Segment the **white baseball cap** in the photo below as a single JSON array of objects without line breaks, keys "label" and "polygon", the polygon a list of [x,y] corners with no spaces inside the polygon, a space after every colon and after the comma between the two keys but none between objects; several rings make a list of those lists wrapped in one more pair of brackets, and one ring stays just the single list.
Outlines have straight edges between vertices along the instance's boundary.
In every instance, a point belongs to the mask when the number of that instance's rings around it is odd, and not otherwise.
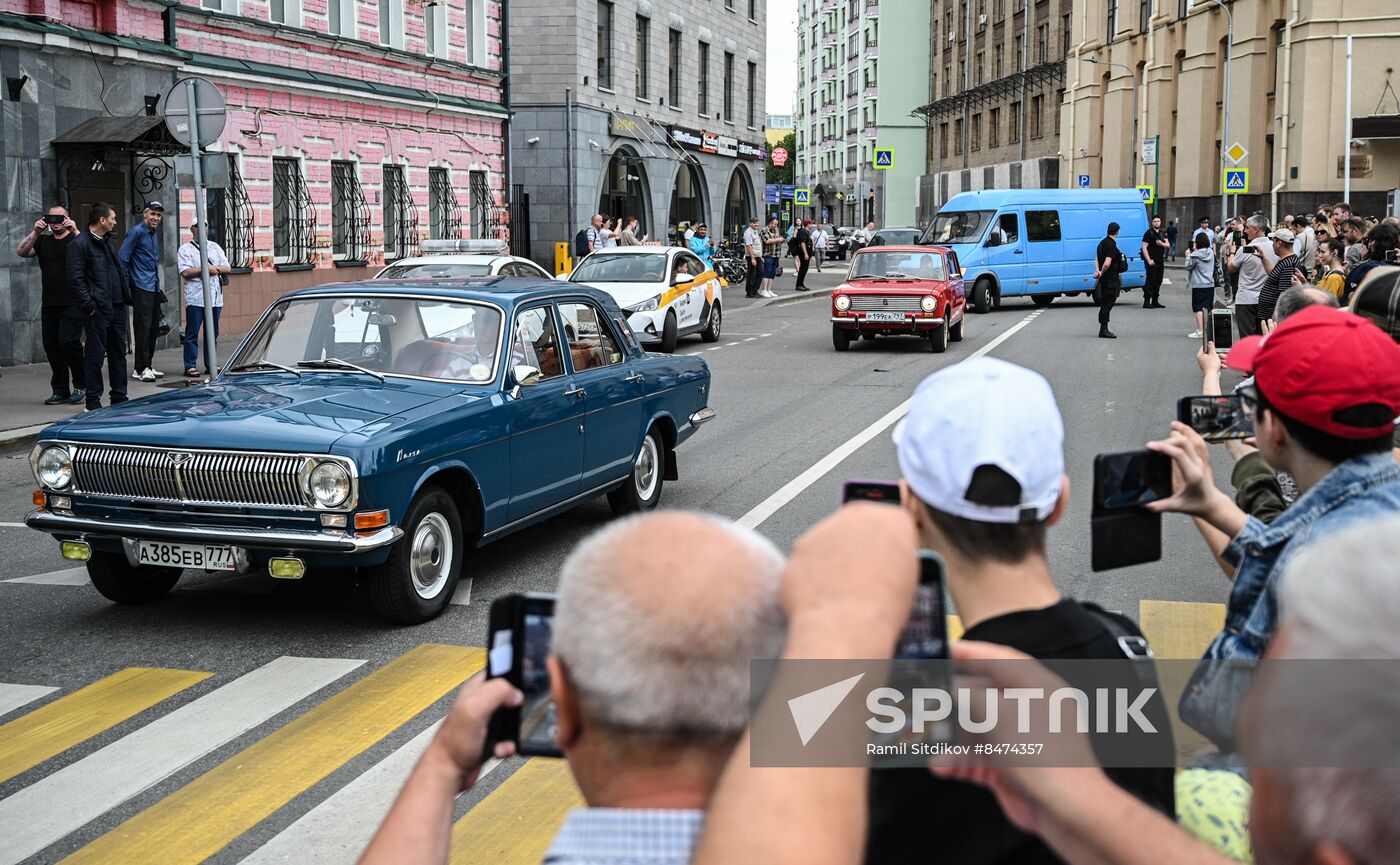
[{"label": "white baseball cap", "polygon": [[1062,490],[1064,470],[1062,418],[1048,381],[1040,374],[996,358],[984,357],[961,362],[927,377],[916,389],[909,412],[893,431],[901,472],[912,489],[928,506],[955,516],[981,522],[1008,524],[1045,521],[1052,513]]}]

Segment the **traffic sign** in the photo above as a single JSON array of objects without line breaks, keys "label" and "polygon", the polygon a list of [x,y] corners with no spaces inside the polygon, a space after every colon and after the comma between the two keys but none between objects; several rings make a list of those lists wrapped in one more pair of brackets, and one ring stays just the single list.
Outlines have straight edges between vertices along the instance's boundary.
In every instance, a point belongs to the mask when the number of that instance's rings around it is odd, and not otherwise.
[{"label": "traffic sign", "polygon": [[781,185],[780,189],[782,198],[786,200],[794,199],[796,187],[793,185]]},{"label": "traffic sign", "polygon": [[1226,156],[1230,159],[1233,164],[1237,165],[1243,161],[1248,155],[1248,151],[1236,140],[1226,151]]},{"label": "traffic sign", "polygon": [[782,195],[781,186],[776,184],[769,184],[765,186],[765,203],[770,204],[775,204],[780,203]]},{"label": "traffic sign", "polygon": [[773,165],[777,167],[782,167],[788,162],[789,154],[785,148],[779,147],[775,147],[771,152],[771,160]]},{"label": "traffic sign", "polygon": [[1248,175],[1250,171],[1246,168],[1224,169],[1223,186],[1225,192],[1231,194],[1248,194],[1249,188]]},{"label": "traffic sign", "polygon": [[1151,205],[1155,203],[1155,187],[1151,185],[1140,185],[1136,187],[1140,193],[1143,205]]},{"label": "traffic sign", "polygon": [[810,204],[810,188],[798,188],[794,190],[794,204],[801,206],[805,206]]},{"label": "traffic sign", "polygon": [[876,148],[874,151],[874,167],[877,169],[890,169],[894,167],[895,163],[895,152],[893,148]]},{"label": "traffic sign", "polygon": [[[181,143],[189,147],[192,139],[201,147],[209,146],[219,139],[226,122],[226,104],[217,87],[203,77],[178,80],[166,94],[163,107],[163,115],[168,131]],[[190,103],[191,95],[188,82],[193,82],[195,110],[194,124],[197,128],[191,133]]]},{"label": "traffic sign", "polygon": [[1077,184],[1078,188],[1090,188],[1091,184],[1091,176],[1088,174],[1079,174],[1077,180]]},{"label": "traffic sign", "polygon": [[1144,140],[1142,147],[1142,161],[1144,165],[1153,165],[1157,163],[1158,159],[1158,140],[1155,136],[1152,138]]}]

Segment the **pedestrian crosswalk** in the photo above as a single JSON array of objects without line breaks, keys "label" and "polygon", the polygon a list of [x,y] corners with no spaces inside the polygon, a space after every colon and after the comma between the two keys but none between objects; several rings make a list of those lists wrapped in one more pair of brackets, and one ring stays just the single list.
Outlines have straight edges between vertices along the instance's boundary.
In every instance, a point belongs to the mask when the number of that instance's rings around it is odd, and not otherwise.
[{"label": "pedestrian crosswalk", "polygon": [[[234,677],[201,671],[137,667],[122,669],[68,692],[46,683],[0,684],[0,782],[8,793],[0,801],[0,865],[38,862],[199,864],[234,845],[248,864],[351,865],[359,855],[434,733],[439,719],[428,714],[484,664],[480,648],[424,643],[379,666],[351,658],[280,657]],[[507,764],[514,772],[457,820],[452,833],[453,864],[530,865],[539,861],[566,813],[583,802],[564,761],[539,758]],[[1144,600],[1136,612],[1159,658],[1197,658],[1224,618],[1222,605]],[[134,813],[129,804],[153,790],[165,794]],[[105,832],[86,829],[110,813]],[[950,634],[961,634],[960,622],[951,617]],[[275,814],[279,831],[264,832]],[[191,772],[200,761],[212,767]],[[376,759],[363,768],[367,751]]]}]

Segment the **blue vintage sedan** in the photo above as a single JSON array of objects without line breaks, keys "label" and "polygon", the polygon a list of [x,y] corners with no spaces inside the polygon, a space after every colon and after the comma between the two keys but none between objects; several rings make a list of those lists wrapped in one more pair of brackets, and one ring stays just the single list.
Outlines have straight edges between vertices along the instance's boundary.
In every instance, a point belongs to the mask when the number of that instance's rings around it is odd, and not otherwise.
[{"label": "blue vintage sedan", "polygon": [[701,358],[645,354],[611,296],[586,286],[539,279],[483,277],[334,284],[292,292],[269,307],[214,381],[79,415],[45,429],[30,457],[40,489],[26,524],[58,538],[64,557],[85,561],[94,586],[113,602],[136,603],[164,596],[187,569],[246,571],[267,569],[273,577],[298,578],[310,569],[353,567],[366,579],[376,609],[393,622],[420,623],[445,609],[469,560],[469,550],[604,494],[618,514],[656,508],[666,480],[677,480],[676,449],[709,419],[710,371]]}]

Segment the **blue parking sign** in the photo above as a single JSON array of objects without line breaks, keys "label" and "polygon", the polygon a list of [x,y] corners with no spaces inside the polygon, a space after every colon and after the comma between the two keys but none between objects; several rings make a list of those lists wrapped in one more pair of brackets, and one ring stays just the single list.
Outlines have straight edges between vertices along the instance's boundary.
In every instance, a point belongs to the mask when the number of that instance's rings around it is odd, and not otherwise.
[{"label": "blue parking sign", "polygon": [[1089,188],[1091,185],[1091,176],[1088,174],[1079,174],[1077,179],[1078,181],[1078,188]]}]

